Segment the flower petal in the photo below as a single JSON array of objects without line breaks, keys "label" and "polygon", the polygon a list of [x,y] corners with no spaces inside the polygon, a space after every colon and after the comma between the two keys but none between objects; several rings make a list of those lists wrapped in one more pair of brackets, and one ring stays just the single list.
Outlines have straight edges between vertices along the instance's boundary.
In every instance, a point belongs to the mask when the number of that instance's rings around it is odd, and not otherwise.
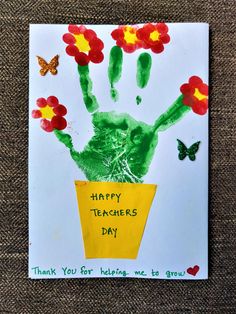
[{"label": "flower petal", "polygon": [[150,49],[150,45],[148,43],[144,41],[142,41],[142,48],[146,49]]},{"label": "flower petal", "polygon": [[58,116],[62,116],[66,115],[67,111],[66,107],[63,105],[59,104],[57,107],[53,108],[53,112]]},{"label": "flower petal", "polygon": [[155,44],[155,46],[152,46],[151,49],[154,53],[161,53],[164,49],[164,47],[162,43],[161,42],[157,42],[159,43]]},{"label": "flower petal", "polygon": [[58,98],[54,96],[49,96],[47,99],[47,104],[52,107],[57,107],[59,104]]},{"label": "flower petal", "polygon": [[104,44],[102,40],[96,37],[97,38],[92,39],[89,43],[91,49],[98,50],[102,50],[104,48]]},{"label": "flower petal", "polygon": [[136,45],[133,45],[127,44],[123,46],[124,51],[128,53],[131,53],[135,51],[136,49]]},{"label": "flower petal", "polygon": [[76,41],[75,37],[71,34],[69,33],[67,33],[63,35],[63,38],[62,38],[65,43],[70,44],[74,44]]},{"label": "flower petal", "polygon": [[144,36],[144,32],[145,32],[143,28],[141,28],[137,30],[136,35],[138,39],[142,40]]},{"label": "flower petal", "polygon": [[122,48],[124,48],[122,47],[126,44],[124,40],[125,39],[117,39],[116,43],[117,45],[118,46]]},{"label": "flower petal", "polygon": [[193,105],[192,104],[192,108],[193,112],[198,113],[196,114],[202,115],[206,114],[208,108],[208,104],[206,102],[202,101],[195,101]]},{"label": "flower petal", "polygon": [[41,128],[45,131],[47,132],[51,132],[53,131],[53,127],[52,126],[51,121],[50,121],[46,119],[42,119],[40,123]]},{"label": "flower petal", "polygon": [[124,36],[123,30],[120,28],[113,30],[111,34],[112,38],[115,40],[120,39],[118,38],[123,38]]},{"label": "flower petal", "polygon": [[92,40],[97,37],[96,33],[92,30],[90,29],[86,29],[84,33],[85,40],[86,38],[88,41]]},{"label": "flower petal", "polygon": [[147,33],[148,33],[148,36],[151,32],[155,31],[155,27],[156,28],[153,24],[149,23],[148,23],[144,25],[143,28],[144,32]]},{"label": "flower petal", "polygon": [[101,63],[103,61],[104,57],[103,53],[101,51],[91,50],[89,53],[89,57],[92,62],[95,63]]},{"label": "flower petal", "polygon": [[195,87],[196,87],[204,82],[202,80],[200,77],[196,76],[193,76],[189,78],[189,84]]},{"label": "flower petal", "polygon": [[208,96],[208,85],[204,83],[202,84],[198,87],[200,93],[204,95]]},{"label": "flower petal", "polygon": [[84,54],[86,53],[80,52],[75,56],[75,60],[79,65],[83,66],[88,64],[89,63],[89,59],[88,55]]},{"label": "flower petal", "polygon": [[183,84],[180,88],[180,90],[182,94],[187,95],[194,94],[195,88],[194,88],[187,83]]},{"label": "flower petal", "polygon": [[168,31],[168,26],[164,23],[157,23],[156,26],[157,30],[163,34],[163,33],[167,33]]},{"label": "flower petal", "polygon": [[38,98],[36,101],[37,106],[41,108],[45,107],[47,104],[47,102],[45,98]]},{"label": "flower petal", "polygon": [[184,105],[188,106],[192,106],[194,102],[194,98],[190,95],[184,95],[183,100],[182,101]]},{"label": "flower petal", "polygon": [[41,118],[42,114],[40,110],[32,110],[32,113],[31,114],[33,118],[38,119],[36,118]]},{"label": "flower petal", "polygon": [[170,41],[170,36],[167,34],[162,35],[160,36],[160,40],[165,44],[169,43]]},{"label": "flower petal", "polygon": [[66,119],[60,116],[54,116],[51,121],[52,127],[55,129],[62,130],[66,128],[67,124],[66,120],[64,120]]},{"label": "flower petal", "polygon": [[78,48],[76,46],[72,45],[68,45],[66,48],[66,53],[71,56],[76,56],[79,52]]},{"label": "flower petal", "polygon": [[86,31],[86,27],[82,25],[81,26],[73,25],[69,25],[68,28],[69,32],[75,34],[82,34]]}]

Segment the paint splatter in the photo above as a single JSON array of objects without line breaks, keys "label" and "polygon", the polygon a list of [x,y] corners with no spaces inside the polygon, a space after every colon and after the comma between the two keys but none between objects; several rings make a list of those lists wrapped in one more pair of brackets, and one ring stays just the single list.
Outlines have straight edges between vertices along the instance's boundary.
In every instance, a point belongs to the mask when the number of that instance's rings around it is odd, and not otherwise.
[{"label": "paint splatter", "polygon": [[149,80],[151,67],[152,63],[152,59],[149,53],[141,53],[137,61],[137,76],[136,74],[137,85],[141,88],[147,87],[146,86]]},{"label": "paint splatter", "polygon": [[89,69],[88,65],[82,66],[81,67],[78,63],[78,70],[80,77],[80,85],[82,90],[83,98],[85,104],[87,109],[90,113],[92,113],[97,110],[99,106],[96,98],[92,93],[92,81],[89,75]]},{"label": "paint splatter", "polygon": [[111,49],[110,54],[109,64],[108,71],[108,75],[111,88],[110,92],[111,98],[115,101],[117,101],[119,96],[118,93],[118,91],[114,88],[114,84],[118,82],[120,80],[122,72],[123,57],[123,53],[121,48],[117,46],[115,46]]},{"label": "paint splatter", "polygon": [[136,96],[136,104],[139,105],[142,101],[142,100],[141,96],[137,95],[139,96]]}]

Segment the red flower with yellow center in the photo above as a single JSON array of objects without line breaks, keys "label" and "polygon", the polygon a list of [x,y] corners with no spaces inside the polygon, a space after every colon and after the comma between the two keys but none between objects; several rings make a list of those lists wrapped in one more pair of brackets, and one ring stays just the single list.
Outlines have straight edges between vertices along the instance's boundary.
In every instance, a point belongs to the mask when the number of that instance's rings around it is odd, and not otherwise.
[{"label": "red flower with yellow center", "polygon": [[68,55],[73,56],[78,64],[82,66],[87,65],[90,61],[94,63],[99,63],[103,61],[104,57],[102,51],[104,47],[102,40],[98,38],[96,33],[93,30],[89,29],[82,25],[81,26],[73,25],[68,25],[68,29],[70,33],[63,34],[63,41],[67,44],[66,51]]},{"label": "red flower with yellow center", "polygon": [[123,48],[124,51],[128,53],[131,53],[138,49],[142,47],[142,42],[137,38],[137,34],[138,27],[136,26],[130,26],[126,25],[124,26],[120,26],[111,33],[112,38],[115,40],[116,40],[116,45],[122,48]]},{"label": "red flower with yellow center", "polygon": [[189,78],[189,82],[184,84],[180,87],[180,90],[183,95],[183,104],[187,106],[190,106],[194,112],[200,115],[204,115],[207,111],[208,107],[208,85],[204,83],[203,83],[202,79],[197,76],[193,76]]},{"label": "red flower with yellow center", "polygon": [[32,111],[32,117],[35,118],[41,118],[41,123],[40,121],[41,128],[47,132],[52,132],[54,129],[61,130],[65,129],[67,125],[66,119],[62,116],[66,116],[67,111],[66,107],[60,104],[59,103],[58,99],[54,96],[50,96],[46,99],[42,98],[37,99],[36,103],[37,105],[40,109]]},{"label": "red flower with yellow center", "polygon": [[137,30],[137,38],[142,41],[143,47],[143,48],[147,49],[151,49],[153,53],[161,53],[164,49],[164,44],[168,44],[170,40],[170,36],[168,34],[168,27],[165,23],[161,23],[153,24],[149,23],[147,24],[146,24],[141,28]]}]

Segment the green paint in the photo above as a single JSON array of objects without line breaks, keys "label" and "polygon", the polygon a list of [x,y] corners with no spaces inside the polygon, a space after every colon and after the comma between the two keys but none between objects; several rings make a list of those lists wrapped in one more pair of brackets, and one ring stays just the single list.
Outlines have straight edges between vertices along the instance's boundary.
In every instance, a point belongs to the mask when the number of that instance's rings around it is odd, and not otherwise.
[{"label": "green paint", "polygon": [[71,136],[62,131],[56,130],[54,132],[57,137],[70,151],[71,156],[78,166],[84,173],[89,181],[94,181],[136,182],[142,182],[142,178],[147,172],[152,159],[157,142],[157,136],[154,132],[153,127],[141,122],[135,120],[127,114],[118,114],[114,112],[97,112],[93,115],[94,135],[81,153],[76,152],[73,146]]},{"label": "green paint", "polygon": [[118,114],[114,112],[98,112],[93,115],[93,122],[95,134],[86,146],[84,150],[80,155],[83,160],[81,165],[87,178],[92,181],[106,181],[129,182],[141,182],[143,177],[147,172],[157,143],[157,137],[154,133],[152,127],[147,125],[143,122],[139,122],[135,120],[127,114]]},{"label": "green paint", "polygon": [[121,48],[117,46],[115,46],[111,49],[110,54],[109,65],[108,70],[108,74],[109,80],[111,85],[118,82],[121,77],[122,71],[123,57],[123,53]]},{"label": "green paint", "polygon": [[63,143],[69,150],[71,156],[77,165],[83,172],[89,181],[133,182],[131,183],[141,182],[144,175],[148,172],[158,141],[158,132],[165,130],[180,120],[191,108],[182,104],[182,96],[180,96],[168,110],[159,117],[153,126],[140,121],[137,121],[129,115],[125,113],[121,114],[114,112],[97,112],[92,115],[92,121],[94,129],[94,134],[87,144],[82,152],[78,152],[74,149],[71,136],[59,130],[53,130],[59,141]]},{"label": "green paint", "polygon": [[80,85],[82,90],[83,98],[85,104],[87,109],[90,113],[92,113],[96,110],[97,110],[99,106],[96,98],[92,93],[92,83],[91,79],[89,75],[89,69],[88,65],[84,66],[82,66],[78,65],[78,70],[80,77]]},{"label": "green paint", "polygon": [[184,105],[182,101],[183,99],[183,95],[181,95],[173,104],[172,106],[168,108],[166,112],[161,115],[156,121],[154,127],[156,131],[163,131],[175,124],[181,119],[182,119],[185,114],[191,110],[191,107],[187,106]]},{"label": "green paint", "polygon": [[72,158],[76,163],[78,165],[80,164],[78,164],[80,160],[80,155],[74,148],[71,136],[70,135],[63,132],[64,131],[56,130],[55,128],[54,133],[60,142],[61,142],[69,149],[70,153],[70,154]]},{"label": "green paint", "polygon": [[74,149],[73,146],[73,144],[72,139],[70,135],[65,133],[62,131],[56,129],[55,128],[54,133],[57,137],[59,141],[63,143],[65,146],[71,150]]},{"label": "green paint", "polygon": [[149,80],[151,67],[152,63],[152,59],[149,53],[141,53],[137,61],[137,76],[136,74],[137,85],[141,88],[147,87],[146,86]]},{"label": "green paint", "polygon": [[194,161],[196,158],[196,153],[198,152],[199,148],[199,146],[201,142],[199,141],[193,144],[188,148],[186,146],[181,140],[177,139],[178,145],[177,147],[179,152],[178,156],[179,160],[184,160],[187,155],[191,161]]},{"label": "green paint", "polygon": [[136,104],[139,105],[142,101],[142,100],[141,96],[137,95],[139,96],[136,96]]},{"label": "green paint", "polygon": [[115,46],[111,49],[110,54],[108,72],[108,76],[111,88],[110,94],[112,99],[115,101],[119,100],[118,99],[118,91],[114,88],[114,84],[118,82],[120,80],[122,72],[123,57],[123,53],[121,48],[117,46]]},{"label": "green paint", "polygon": [[114,102],[115,100],[115,102],[118,101],[119,95],[117,90],[113,87],[111,87],[110,91],[110,95]]}]

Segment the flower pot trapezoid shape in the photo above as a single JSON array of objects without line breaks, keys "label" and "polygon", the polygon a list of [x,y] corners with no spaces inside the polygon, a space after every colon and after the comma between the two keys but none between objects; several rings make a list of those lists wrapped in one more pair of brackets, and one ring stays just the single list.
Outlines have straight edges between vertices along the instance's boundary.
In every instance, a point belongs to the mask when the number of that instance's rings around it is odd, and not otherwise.
[{"label": "flower pot trapezoid shape", "polygon": [[85,253],[85,258],[120,258],[135,259],[137,256],[151,205],[156,192],[157,185],[153,184],[131,183],[109,182],[101,182],[75,181],[76,190],[83,237]]}]

